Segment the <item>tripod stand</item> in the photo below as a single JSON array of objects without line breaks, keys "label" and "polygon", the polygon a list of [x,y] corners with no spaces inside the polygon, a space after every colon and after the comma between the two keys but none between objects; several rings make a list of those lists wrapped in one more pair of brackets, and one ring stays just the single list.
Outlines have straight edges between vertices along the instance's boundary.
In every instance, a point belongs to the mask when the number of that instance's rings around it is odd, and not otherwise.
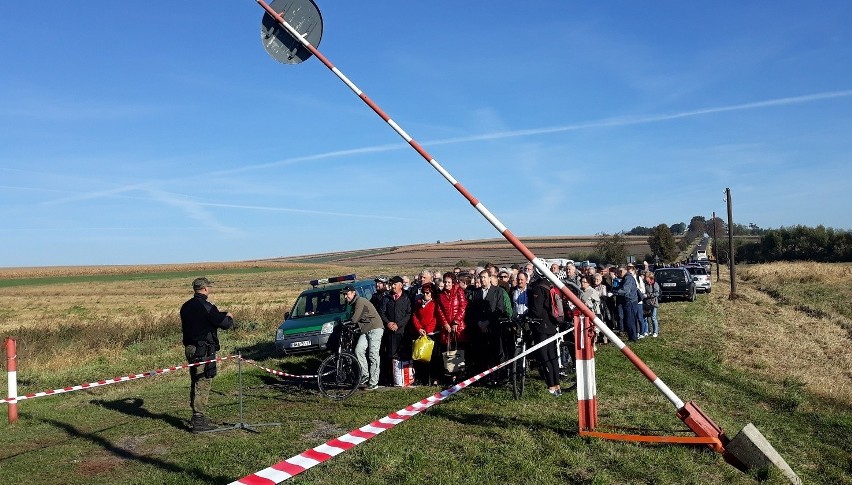
[{"label": "tripod stand", "polygon": [[243,421],[243,394],[242,371],[242,358],[240,353],[237,354],[238,372],[238,379],[239,413],[238,422],[233,424],[228,423],[224,423],[224,426],[208,431],[204,431],[204,433],[210,433],[221,432],[239,429],[249,431],[255,433],[260,433],[255,427],[270,426],[279,426],[283,423],[266,423],[248,424]]}]

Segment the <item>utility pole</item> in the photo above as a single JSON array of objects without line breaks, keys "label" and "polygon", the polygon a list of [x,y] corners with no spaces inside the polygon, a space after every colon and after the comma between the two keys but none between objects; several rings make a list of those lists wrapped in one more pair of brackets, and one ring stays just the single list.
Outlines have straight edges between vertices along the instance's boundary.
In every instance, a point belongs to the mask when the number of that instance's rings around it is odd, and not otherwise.
[{"label": "utility pole", "polygon": [[715,256],[716,264],[716,268],[717,284],[720,280],[720,276],[719,254],[717,242],[717,227],[716,214],[714,210],[712,214],[713,228],[713,251]]},{"label": "utility pole", "polygon": [[731,286],[731,292],[728,299],[733,299],[737,298],[736,291],[735,260],[735,252],[733,242],[733,233],[734,229],[732,211],[732,204],[730,187],[725,189],[726,196],[728,220],[728,231],[729,253],[729,266]]}]

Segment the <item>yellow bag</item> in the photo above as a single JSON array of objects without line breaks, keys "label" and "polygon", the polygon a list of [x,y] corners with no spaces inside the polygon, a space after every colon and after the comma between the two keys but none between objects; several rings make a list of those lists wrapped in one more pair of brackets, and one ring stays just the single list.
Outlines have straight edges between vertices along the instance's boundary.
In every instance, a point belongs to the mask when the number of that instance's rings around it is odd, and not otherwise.
[{"label": "yellow bag", "polygon": [[413,347],[412,358],[417,361],[426,362],[430,362],[434,346],[434,341],[427,336],[424,335],[415,340]]}]

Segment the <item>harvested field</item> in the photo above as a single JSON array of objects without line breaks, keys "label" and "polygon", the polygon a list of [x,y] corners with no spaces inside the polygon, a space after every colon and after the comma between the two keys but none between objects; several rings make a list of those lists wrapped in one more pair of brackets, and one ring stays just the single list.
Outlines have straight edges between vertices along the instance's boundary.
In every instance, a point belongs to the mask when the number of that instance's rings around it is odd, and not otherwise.
[{"label": "harvested field", "polygon": [[[504,239],[489,239],[470,241],[458,241],[430,244],[423,244],[383,248],[368,250],[277,258],[267,261],[296,262],[314,262],[335,263],[347,265],[388,265],[393,266],[406,265],[451,268],[461,261],[467,261],[473,265],[481,261],[486,261],[501,265],[524,262],[524,258],[515,248]],[[537,256],[544,259],[559,258],[580,259],[595,251],[598,236],[561,236],[540,238],[521,238],[522,242]],[[628,252],[642,259],[650,250],[645,236],[625,236]]]}]

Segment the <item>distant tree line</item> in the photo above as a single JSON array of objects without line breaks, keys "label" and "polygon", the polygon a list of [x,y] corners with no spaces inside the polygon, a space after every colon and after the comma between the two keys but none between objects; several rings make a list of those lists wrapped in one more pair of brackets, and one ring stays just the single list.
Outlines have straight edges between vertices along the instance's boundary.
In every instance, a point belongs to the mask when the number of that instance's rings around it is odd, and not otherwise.
[{"label": "distant tree line", "polygon": [[[852,262],[852,231],[828,228],[821,225],[814,227],[797,226],[760,230],[762,234],[758,240],[735,245],[737,262],[761,263],[765,262],[803,260],[819,262]],[[720,262],[727,259],[723,255],[731,253],[727,250],[727,240],[720,241],[718,250],[723,257]]]},{"label": "distant tree line", "polygon": [[[764,229],[753,223],[747,225],[734,223],[732,227],[733,236],[747,237],[747,241],[735,242],[737,260],[744,262],[764,262],[784,260],[806,260],[826,262],[852,261],[852,236],[849,231],[818,226],[813,228],[800,225],[775,229]],[[662,262],[674,262],[680,252],[684,251],[698,239],[706,235],[717,238],[717,246],[713,251],[713,257],[726,264],[730,253],[727,242],[728,226],[721,217],[706,218],[702,216],[693,216],[688,225],[682,222],[670,225],[660,224],[654,227],[637,226],[623,233],[624,235],[647,236],[652,253],[646,255],[646,259]],[[599,244],[599,252],[613,253],[618,241],[609,236],[605,244]]]},{"label": "distant tree line", "polygon": [[[732,228],[733,235],[747,239],[735,242],[737,261],[757,263],[788,260],[805,260],[821,262],[852,262],[852,232],[823,226],[811,227],[800,225],[775,229],[764,229],[753,223],[745,225],[735,223]],[[681,251],[685,250],[698,239],[706,234],[718,239],[711,255],[722,263],[727,263],[730,252],[727,241],[728,227],[721,217],[709,218],[694,215],[688,224],[682,222],[670,225],[662,224],[653,227],[637,226],[628,231],[617,234],[598,234],[599,239],[594,254],[589,255],[592,260],[620,262],[625,261],[628,255],[624,236],[647,236],[652,253],[644,256],[647,261],[674,262]]]}]

